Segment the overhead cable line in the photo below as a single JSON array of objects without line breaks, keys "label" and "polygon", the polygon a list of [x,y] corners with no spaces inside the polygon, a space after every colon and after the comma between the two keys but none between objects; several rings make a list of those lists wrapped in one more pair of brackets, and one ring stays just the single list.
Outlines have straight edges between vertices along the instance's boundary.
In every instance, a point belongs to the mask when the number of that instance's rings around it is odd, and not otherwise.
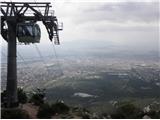
[{"label": "overhead cable line", "polygon": [[21,56],[20,52],[17,51],[17,54],[19,57],[23,62],[26,66],[27,68],[31,68],[28,66],[28,64],[24,59],[22,55]]},{"label": "overhead cable line", "polygon": [[[63,71],[61,67],[60,62],[59,62],[57,53],[53,42],[51,41],[52,46],[56,59],[57,64],[59,69],[61,73],[61,75],[63,75]],[[35,2],[37,7],[38,7],[39,12],[41,13],[41,12],[37,4],[36,0],[33,1]],[[40,50],[38,50],[40,54],[38,55],[42,56],[40,57],[43,58],[41,53],[40,52]],[[44,58],[43,60],[44,65],[45,63]],[[38,48],[38,47],[37,46],[37,48]],[[48,71],[48,68],[47,69]]]},{"label": "overhead cable line", "polygon": [[38,44],[34,44],[37,52],[38,52],[39,55],[41,60],[42,60],[43,63],[45,68],[46,68],[47,72],[48,74],[49,71],[47,67],[46,67],[46,63],[42,55],[40,50],[37,45]]},{"label": "overhead cable line", "polygon": [[54,43],[52,41],[51,43],[55,56],[58,67],[61,73],[62,76],[64,74],[60,63],[58,57],[55,47]]}]

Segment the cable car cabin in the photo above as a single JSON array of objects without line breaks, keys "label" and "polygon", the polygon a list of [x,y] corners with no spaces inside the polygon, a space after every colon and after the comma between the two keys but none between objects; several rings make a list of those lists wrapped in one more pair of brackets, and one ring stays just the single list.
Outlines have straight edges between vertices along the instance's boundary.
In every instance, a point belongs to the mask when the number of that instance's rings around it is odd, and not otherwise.
[{"label": "cable car cabin", "polygon": [[33,43],[38,43],[40,42],[41,32],[38,24],[34,23],[19,23],[17,26],[17,33],[18,41],[26,44]]}]

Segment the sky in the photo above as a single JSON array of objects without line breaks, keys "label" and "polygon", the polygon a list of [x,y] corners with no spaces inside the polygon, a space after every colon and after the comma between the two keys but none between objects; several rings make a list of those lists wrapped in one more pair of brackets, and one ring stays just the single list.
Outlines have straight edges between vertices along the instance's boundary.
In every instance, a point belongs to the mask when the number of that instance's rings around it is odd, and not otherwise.
[{"label": "sky", "polygon": [[[63,22],[63,31],[60,31],[60,38],[61,44],[68,42],[80,42],[87,41],[87,43],[92,44],[99,42],[103,44],[108,44],[112,43],[118,46],[122,46],[139,50],[160,50],[159,33],[159,25],[158,27],[159,19],[159,4],[158,0],[142,0],[136,0],[138,1],[128,0],[100,0],[98,3],[98,0],[60,0],[52,1],[52,5],[59,22]],[[42,35],[41,44],[48,44],[49,41],[47,33],[44,26],[40,23]],[[37,0],[38,2],[43,0]],[[18,0],[11,0],[16,1]]]},{"label": "sky", "polygon": [[159,41],[159,32],[158,28],[159,16],[159,4],[155,2],[73,2],[67,3],[58,3],[55,8],[59,19],[63,21],[64,25],[64,29],[61,34],[62,40],[67,41],[90,41],[91,43],[95,41],[106,42],[111,42],[117,45],[127,46],[132,47],[139,49],[158,49]]}]

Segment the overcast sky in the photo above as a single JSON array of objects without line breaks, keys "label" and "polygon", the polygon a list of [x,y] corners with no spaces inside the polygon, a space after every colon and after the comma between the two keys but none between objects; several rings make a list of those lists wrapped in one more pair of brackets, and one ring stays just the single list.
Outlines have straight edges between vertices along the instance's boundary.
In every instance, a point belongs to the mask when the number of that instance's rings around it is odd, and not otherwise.
[{"label": "overcast sky", "polygon": [[137,48],[141,47],[144,48],[148,47],[150,49],[157,49],[158,47],[159,38],[158,33],[159,12],[158,3],[154,2],[90,2],[86,3],[82,2],[81,3],[77,2],[73,2],[69,3],[57,3],[56,6],[56,13],[59,19],[63,21],[64,25],[64,31],[61,32],[61,36],[62,40],[67,41],[83,40],[88,41],[105,41],[112,42],[116,44],[132,46],[137,46]]},{"label": "overcast sky", "polygon": [[[60,39],[62,44],[68,41],[90,41],[92,45],[95,41],[106,42],[104,43],[110,42],[116,45],[122,45],[131,47],[135,48],[136,47],[140,49],[157,50],[159,46],[159,33],[158,29],[159,15],[159,3],[155,1],[145,0],[148,2],[140,2],[126,1],[116,2],[116,0],[112,2],[109,0],[99,0],[102,2],[96,2],[96,0],[91,0],[92,2],[80,2],[77,0],[68,0],[68,3],[64,0],[60,0],[59,2],[52,2],[53,7],[55,11],[56,16],[58,17],[59,21],[63,21],[64,29],[60,34]],[[46,40],[48,36],[43,26],[41,26],[42,32],[42,43],[47,43]],[[12,0],[15,1],[17,0]]]}]

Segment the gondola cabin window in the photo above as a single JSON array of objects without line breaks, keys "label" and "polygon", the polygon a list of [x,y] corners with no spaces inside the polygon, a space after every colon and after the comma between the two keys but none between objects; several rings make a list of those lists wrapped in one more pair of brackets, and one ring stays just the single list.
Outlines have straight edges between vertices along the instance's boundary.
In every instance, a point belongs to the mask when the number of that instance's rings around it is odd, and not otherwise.
[{"label": "gondola cabin window", "polygon": [[17,37],[19,42],[28,44],[31,43],[38,43],[40,42],[41,32],[38,24],[34,23],[19,23],[17,26]]}]

